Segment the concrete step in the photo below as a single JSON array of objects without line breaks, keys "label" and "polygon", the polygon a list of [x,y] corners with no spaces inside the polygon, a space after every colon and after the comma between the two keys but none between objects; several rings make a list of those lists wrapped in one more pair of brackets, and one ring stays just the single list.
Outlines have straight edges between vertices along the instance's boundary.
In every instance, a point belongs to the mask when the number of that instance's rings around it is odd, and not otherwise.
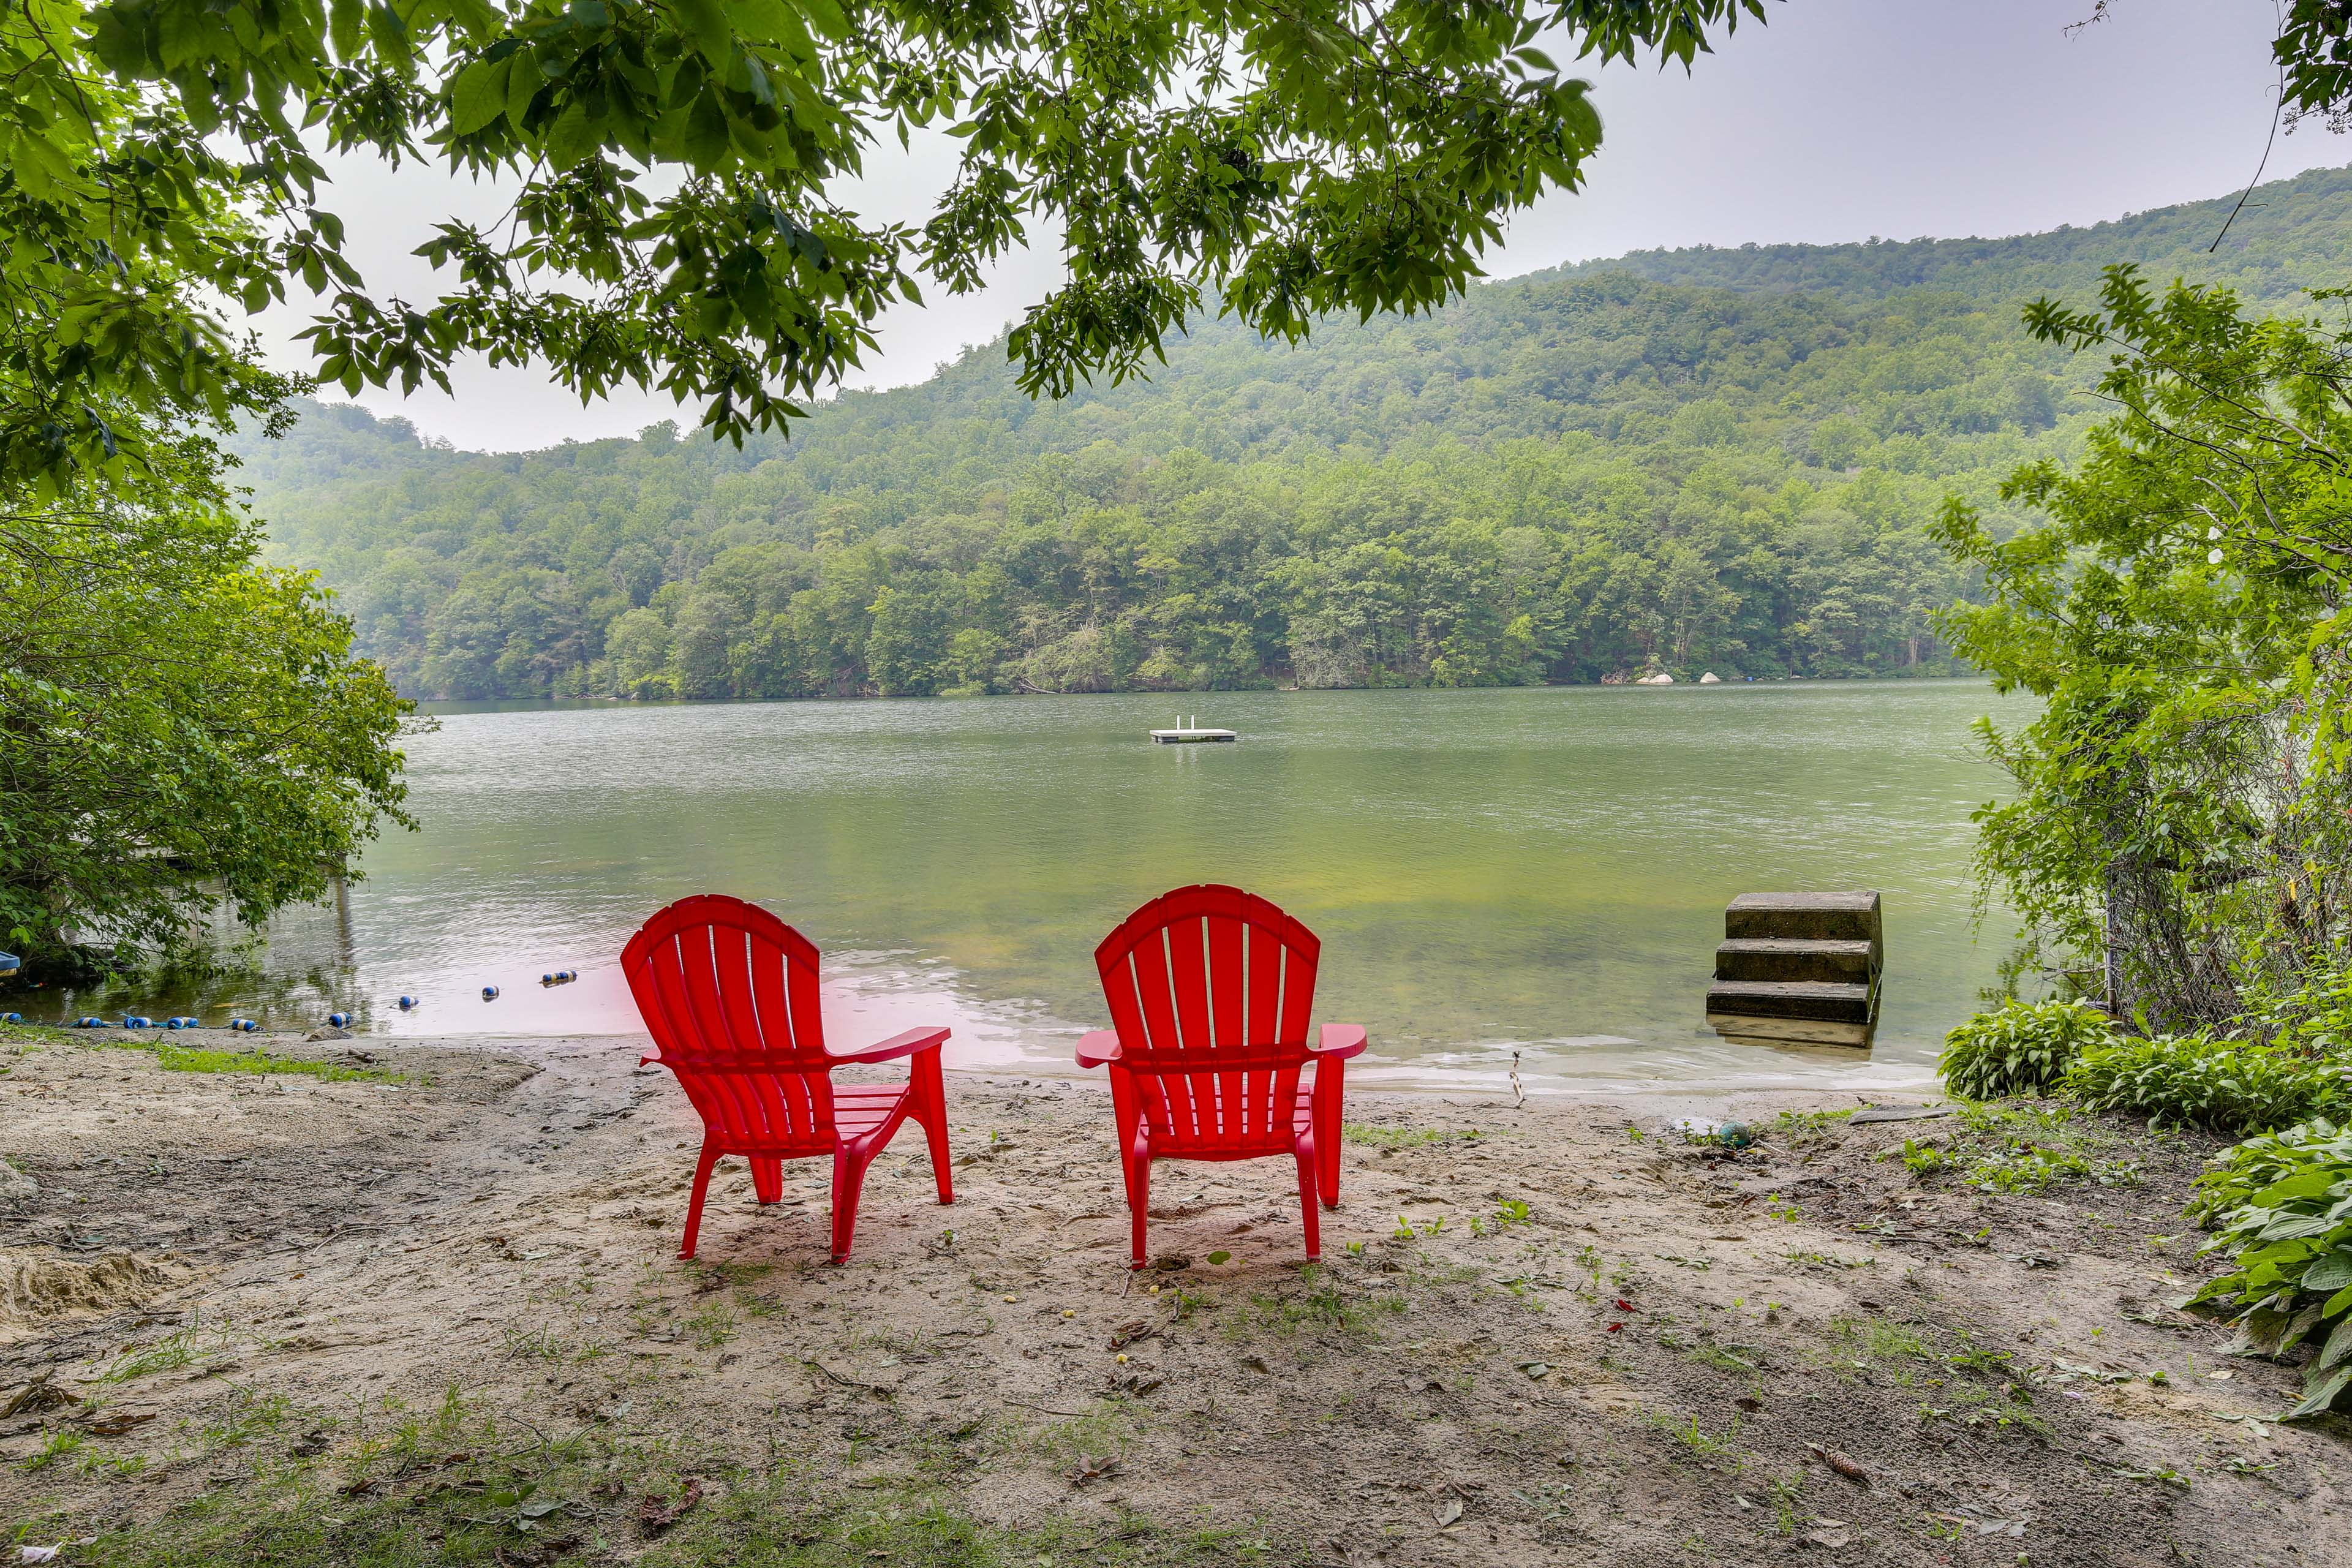
[{"label": "concrete step", "polygon": [[1872,1022],[1872,988],[1865,984],[1770,981],[1717,981],[1706,994],[1706,1009],[1711,1019],[1717,1016],[1759,1018],[1800,1019],[1866,1026]]},{"label": "concrete step", "polygon": [[1747,893],[1735,898],[1726,909],[1725,937],[1734,940],[1862,941],[1876,945],[1881,938],[1880,895],[1874,891],[1791,892]]},{"label": "concrete step", "polygon": [[1830,941],[1775,938],[1748,938],[1724,942],[1717,948],[1715,977],[1717,981],[1811,982],[1867,984],[1874,955],[1873,944],[1866,941]]}]

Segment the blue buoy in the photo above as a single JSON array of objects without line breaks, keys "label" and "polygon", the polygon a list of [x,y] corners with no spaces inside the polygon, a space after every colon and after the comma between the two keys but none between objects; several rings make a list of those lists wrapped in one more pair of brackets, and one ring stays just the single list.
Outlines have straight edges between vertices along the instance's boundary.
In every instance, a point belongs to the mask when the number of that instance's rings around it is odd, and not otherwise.
[{"label": "blue buoy", "polygon": [[401,1010],[406,1011],[414,1008],[419,1004],[416,997],[410,995],[403,995],[398,998],[397,1005]]},{"label": "blue buoy", "polygon": [[258,1026],[257,1019],[240,1017],[232,1017],[227,1024],[227,1027],[234,1031],[251,1033],[257,1030]]},{"label": "blue buoy", "polygon": [[336,1028],[343,1028],[351,1023],[351,1015],[341,1012],[329,1014],[327,1021],[330,1026]]},{"label": "blue buoy", "polygon": [[110,1026],[106,1019],[95,1016],[83,1016],[76,1020],[74,1026],[81,1028],[102,1028]]},{"label": "blue buoy", "polygon": [[499,994],[499,988],[494,985],[487,985],[481,988],[482,998],[486,1001],[496,999]]},{"label": "blue buoy", "polygon": [[18,1024],[23,1021],[21,1014],[15,1012],[0,1013],[0,1022],[11,1024]]},{"label": "blue buoy", "polygon": [[193,1029],[201,1027],[201,1020],[194,1016],[182,1016],[166,1019],[165,1027],[173,1029]]},{"label": "blue buoy", "polygon": [[569,969],[562,969],[547,973],[542,974],[541,982],[544,987],[571,983],[577,978],[576,972]]},{"label": "blue buoy", "polygon": [[21,967],[21,960],[16,955],[0,952],[0,975],[12,974],[17,973]]},{"label": "blue buoy", "polygon": [[122,1022],[122,1026],[127,1029],[138,1029],[154,1026],[152,1021],[145,1016],[133,1015],[125,1016]]}]

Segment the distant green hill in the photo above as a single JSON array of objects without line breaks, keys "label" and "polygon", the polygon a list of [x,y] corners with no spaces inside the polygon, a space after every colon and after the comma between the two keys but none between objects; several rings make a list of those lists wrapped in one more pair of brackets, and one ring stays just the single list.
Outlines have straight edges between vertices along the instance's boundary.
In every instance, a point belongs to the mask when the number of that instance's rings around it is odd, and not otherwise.
[{"label": "distant green hill", "polygon": [[2089,296],[2104,266],[2134,261],[2154,277],[2227,283],[2250,300],[2280,305],[2308,287],[2352,287],[2352,167],[2315,171],[2258,188],[2231,222],[2238,195],[2158,208],[2097,225],[2003,238],[1881,240],[1839,245],[1759,245],[1643,251],[1531,275],[1529,281],[1625,273],[1664,283],[1757,292],[1833,291],[1873,299],[1913,289],[1933,289],[1983,300],[2016,300],[2044,293]]},{"label": "distant green hill", "polygon": [[[2185,258],[2221,221],[2206,204],[2012,241],[1661,253],[1486,287],[1433,318],[1328,323],[1298,350],[1266,344],[1225,322],[1201,322],[1150,380],[1036,404],[1013,388],[1000,343],[970,352],[919,386],[842,395],[783,438],[719,447],[671,428],[520,455],[476,455],[420,442],[407,422],[316,405],[287,440],[247,444],[245,474],[280,560],[318,568],[356,618],[362,645],[416,696],[910,694],[996,690],[1603,680],[1663,669],[1681,676],[1903,674],[1947,669],[1926,617],[1963,588],[1920,530],[1948,492],[1989,503],[2000,475],[2029,456],[2063,449],[2095,412],[2077,392],[2092,369],[2024,339],[2016,302],[2044,289],[2087,296],[2102,259]],[[2352,176],[2334,172],[2264,188],[2224,249],[2236,279],[2294,274],[2352,252]]]}]

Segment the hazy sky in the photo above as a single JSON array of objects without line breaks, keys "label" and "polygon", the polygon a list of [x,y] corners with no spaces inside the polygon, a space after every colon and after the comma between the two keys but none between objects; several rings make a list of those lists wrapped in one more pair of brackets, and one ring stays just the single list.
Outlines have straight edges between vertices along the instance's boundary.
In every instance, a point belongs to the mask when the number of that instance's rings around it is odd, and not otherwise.
[{"label": "hazy sky", "polygon": [[[1612,69],[1595,78],[1607,137],[1580,195],[1557,196],[1519,218],[1486,268],[1496,278],[1639,248],[1706,244],[2016,234],[2228,194],[2252,178],[2270,128],[2276,80],[2267,50],[2277,16],[2270,0],[2116,0],[2111,20],[2068,34],[2092,0],[1790,0],[1773,5],[1769,27],[1742,30],[1694,72]],[[695,419],[662,396],[626,395],[587,407],[537,372],[472,365],[457,376],[457,396],[366,392],[357,401],[470,448],[514,449],[632,432],[656,418]],[[505,205],[496,192],[421,169],[342,164],[334,204],[347,219],[352,255],[377,287],[430,298],[429,270],[405,254],[452,210],[485,220]],[[882,347],[856,384],[882,386],[919,380],[966,343],[988,341],[1057,279],[1053,255],[1010,258],[985,293],[897,310],[881,326]],[[870,216],[919,220],[948,177],[952,153],[936,138],[873,160],[866,185],[849,203]],[[2352,144],[2314,125],[2278,140],[2264,178],[2352,161]],[[307,320],[307,307],[264,317],[264,337],[288,369],[307,365],[291,336]]]}]

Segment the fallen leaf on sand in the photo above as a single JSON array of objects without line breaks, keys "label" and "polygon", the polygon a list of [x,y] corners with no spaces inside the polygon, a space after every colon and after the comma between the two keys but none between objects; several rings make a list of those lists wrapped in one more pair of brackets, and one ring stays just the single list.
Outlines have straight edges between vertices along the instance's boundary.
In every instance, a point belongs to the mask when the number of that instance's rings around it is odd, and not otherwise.
[{"label": "fallen leaf on sand", "polygon": [[1093,1480],[1115,1475],[1118,1468],[1118,1460],[1114,1457],[1097,1458],[1081,1455],[1076,1468],[1068,1473],[1068,1479],[1074,1485],[1083,1486]]},{"label": "fallen leaf on sand", "polygon": [[39,1414],[60,1407],[83,1403],[79,1396],[52,1384],[49,1372],[46,1372],[0,1404],[0,1419]]},{"label": "fallen leaf on sand", "polygon": [[1271,1368],[1262,1356],[1255,1354],[1251,1354],[1241,1358],[1241,1364],[1249,1369],[1264,1373],[1271,1373]]},{"label": "fallen leaf on sand", "polygon": [[[102,1436],[121,1436],[137,1425],[155,1419],[158,1412],[110,1412],[90,1420],[84,1428],[92,1435]],[[295,1451],[300,1453],[305,1451],[298,1445]]]},{"label": "fallen leaf on sand", "polygon": [[639,1503],[638,1519],[642,1530],[648,1534],[656,1534],[669,1528],[699,1502],[702,1493],[698,1479],[688,1478],[680,1495],[674,1505],[659,1495],[647,1496]]},{"label": "fallen leaf on sand", "polygon": [[1809,1532],[1805,1538],[1809,1543],[1827,1548],[1840,1548],[1851,1543],[1850,1532],[1843,1528],[1819,1528]]},{"label": "fallen leaf on sand", "polygon": [[1457,1498],[1446,1501],[1438,1512],[1437,1524],[1442,1529],[1454,1524],[1461,1519],[1464,1511],[1464,1505]]}]

